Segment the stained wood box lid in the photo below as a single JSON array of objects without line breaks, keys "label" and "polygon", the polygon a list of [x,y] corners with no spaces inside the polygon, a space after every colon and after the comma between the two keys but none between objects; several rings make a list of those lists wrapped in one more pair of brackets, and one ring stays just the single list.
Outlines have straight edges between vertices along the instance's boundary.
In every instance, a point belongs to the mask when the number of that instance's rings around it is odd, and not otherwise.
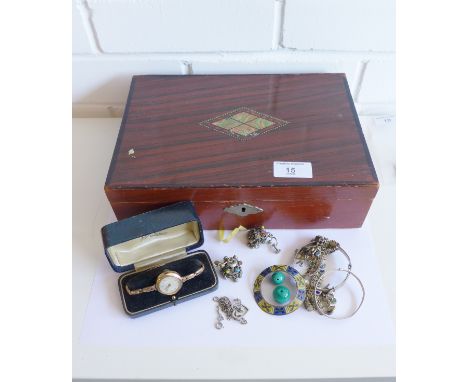
[{"label": "stained wood box lid", "polygon": [[[106,182],[106,190],[121,190],[165,188],[198,188],[308,186],[379,185],[377,178],[354,106],[344,74],[302,74],[298,75],[247,75],[171,76],[149,75],[133,77],[123,120]],[[312,162],[313,178],[282,178],[273,176],[273,161]]]}]

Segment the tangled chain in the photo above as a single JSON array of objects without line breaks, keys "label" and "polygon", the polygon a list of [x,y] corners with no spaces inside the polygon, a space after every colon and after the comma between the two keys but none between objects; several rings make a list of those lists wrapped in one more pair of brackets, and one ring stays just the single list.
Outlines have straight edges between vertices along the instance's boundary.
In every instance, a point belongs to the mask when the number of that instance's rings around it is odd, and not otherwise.
[{"label": "tangled chain", "polygon": [[228,320],[234,319],[242,324],[247,324],[247,320],[243,316],[248,312],[248,308],[242,304],[240,299],[233,299],[231,303],[229,298],[224,296],[220,298],[214,296],[213,300],[217,303],[217,321],[215,325],[216,329],[220,329],[224,327],[221,321],[224,321],[223,312],[227,319]]},{"label": "tangled chain", "polygon": [[[328,315],[332,314],[335,309],[336,299],[334,295],[334,289],[328,287],[328,285],[322,289],[320,283],[316,284],[316,281],[314,282],[309,281],[306,290],[306,297],[304,301],[304,307],[309,311],[316,311],[321,314],[323,312]],[[319,306],[317,309],[317,304]]]},{"label": "tangled chain", "polygon": [[[329,288],[328,285],[321,289],[321,283],[317,283],[325,271],[326,267],[325,258],[339,248],[339,243],[321,236],[317,236],[307,244],[295,252],[295,259],[297,264],[307,266],[307,270],[304,276],[307,282],[306,293],[306,297],[304,303],[304,307],[309,311],[315,310],[319,312],[322,311],[330,315],[335,309],[336,300],[334,296],[334,290]],[[320,304],[319,309],[317,309],[317,304]]]},{"label": "tangled chain", "polygon": [[250,229],[247,234],[248,244],[249,248],[259,248],[260,245],[266,243],[270,245],[274,248],[276,254],[282,251],[277,247],[278,243],[276,237],[270,233],[265,230],[264,227],[255,227],[257,228]]},{"label": "tangled chain", "polygon": [[324,261],[325,257],[336,251],[339,247],[339,243],[321,236],[317,236],[307,244],[298,250],[295,251],[295,259],[297,264],[302,265],[306,264],[307,267],[306,276],[312,276],[316,273],[323,273],[325,270],[325,266]]}]

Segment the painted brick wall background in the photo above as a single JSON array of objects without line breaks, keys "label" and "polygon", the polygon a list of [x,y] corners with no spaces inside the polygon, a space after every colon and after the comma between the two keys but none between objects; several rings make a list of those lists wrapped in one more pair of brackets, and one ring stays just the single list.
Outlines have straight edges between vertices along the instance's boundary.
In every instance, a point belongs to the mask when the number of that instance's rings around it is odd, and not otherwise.
[{"label": "painted brick wall background", "polygon": [[73,0],[73,116],[78,117],[121,117],[131,78],[135,74],[176,74],[193,75],[200,74],[346,72],[358,111],[362,115],[394,114],[395,96],[395,0]]}]

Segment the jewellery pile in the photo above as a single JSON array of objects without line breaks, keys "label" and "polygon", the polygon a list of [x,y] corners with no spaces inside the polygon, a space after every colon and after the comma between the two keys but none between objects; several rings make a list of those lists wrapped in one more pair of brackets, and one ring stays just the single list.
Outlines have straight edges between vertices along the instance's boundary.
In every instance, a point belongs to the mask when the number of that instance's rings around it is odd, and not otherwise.
[{"label": "jewellery pile", "polygon": [[275,236],[265,230],[264,227],[255,227],[257,228],[250,229],[247,234],[248,244],[249,248],[259,248],[261,244],[265,244],[266,243],[271,245],[276,253],[279,253],[281,250],[277,246],[278,242]]},{"label": "jewellery pile", "polygon": [[309,311],[315,310],[320,314],[331,315],[335,309],[336,299],[334,295],[335,288],[329,288],[329,285],[323,288],[319,289],[320,285],[317,285],[318,288],[313,287],[309,284],[306,290],[306,298],[304,304],[305,308]]},{"label": "jewellery pile", "polygon": [[242,262],[238,259],[236,255],[230,257],[225,256],[222,261],[214,261],[214,265],[220,269],[221,274],[224,278],[228,278],[236,282],[242,277],[242,267],[241,269]]},{"label": "jewellery pile", "polygon": [[329,240],[326,238],[321,236],[317,236],[309,242],[310,243],[295,251],[294,258],[299,265],[303,265],[306,264],[308,268],[305,276],[311,276],[318,272],[323,273],[325,269],[324,258],[340,248],[339,243],[333,240]]},{"label": "jewellery pile", "polygon": [[[242,304],[240,299],[233,299],[231,303],[230,298],[223,296],[225,297],[214,297],[213,299],[217,304],[217,321],[215,325],[215,329],[222,329],[224,326],[221,321],[226,317],[227,321],[232,319],[242,324],[247,324],[247,321],[244,317],[247,312],[248,312],[248,308]],[[225,317],[223,315],[224,312]]]},{"label": "jewellery pile", "polygon": [[[295,251],[294,258],[297,264],[308,266],[304,276],[306,280],[306,297],[304,303],[304,307],[309,311],[315,311],[330,318],[336,318],[329,316],[334,312],[336,305],[336,299],[334,294],[337,289],[344,285],[351,274],[359,283],[363,291],[363,295],[361,303],[353,313],[344,318],[350,317],[355,314],[362,304],[365,292],[362,283],[351,271],[352,265],[349,255],[341,248],[339,243],[321,236],[316,236],[310,243]],[[346,272],[346,275],[340,283],[332,287],[328,284],[322,287],[322,284],[326,270],[326,265],[325,261],[328,256],[337,251],[341,252],[347,259],[348,265],[346,270],[340,269],[335,271]]]}]

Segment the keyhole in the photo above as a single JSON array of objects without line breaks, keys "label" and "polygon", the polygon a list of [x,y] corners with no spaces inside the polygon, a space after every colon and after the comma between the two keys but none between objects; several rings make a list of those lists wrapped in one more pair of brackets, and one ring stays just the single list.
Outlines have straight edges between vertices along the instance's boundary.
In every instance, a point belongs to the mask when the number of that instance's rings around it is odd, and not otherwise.
[{"label": "keyhole", "polygon": [[242,207],[241,210],[243,213],[246,212],[246,208],[244,207]]}]

